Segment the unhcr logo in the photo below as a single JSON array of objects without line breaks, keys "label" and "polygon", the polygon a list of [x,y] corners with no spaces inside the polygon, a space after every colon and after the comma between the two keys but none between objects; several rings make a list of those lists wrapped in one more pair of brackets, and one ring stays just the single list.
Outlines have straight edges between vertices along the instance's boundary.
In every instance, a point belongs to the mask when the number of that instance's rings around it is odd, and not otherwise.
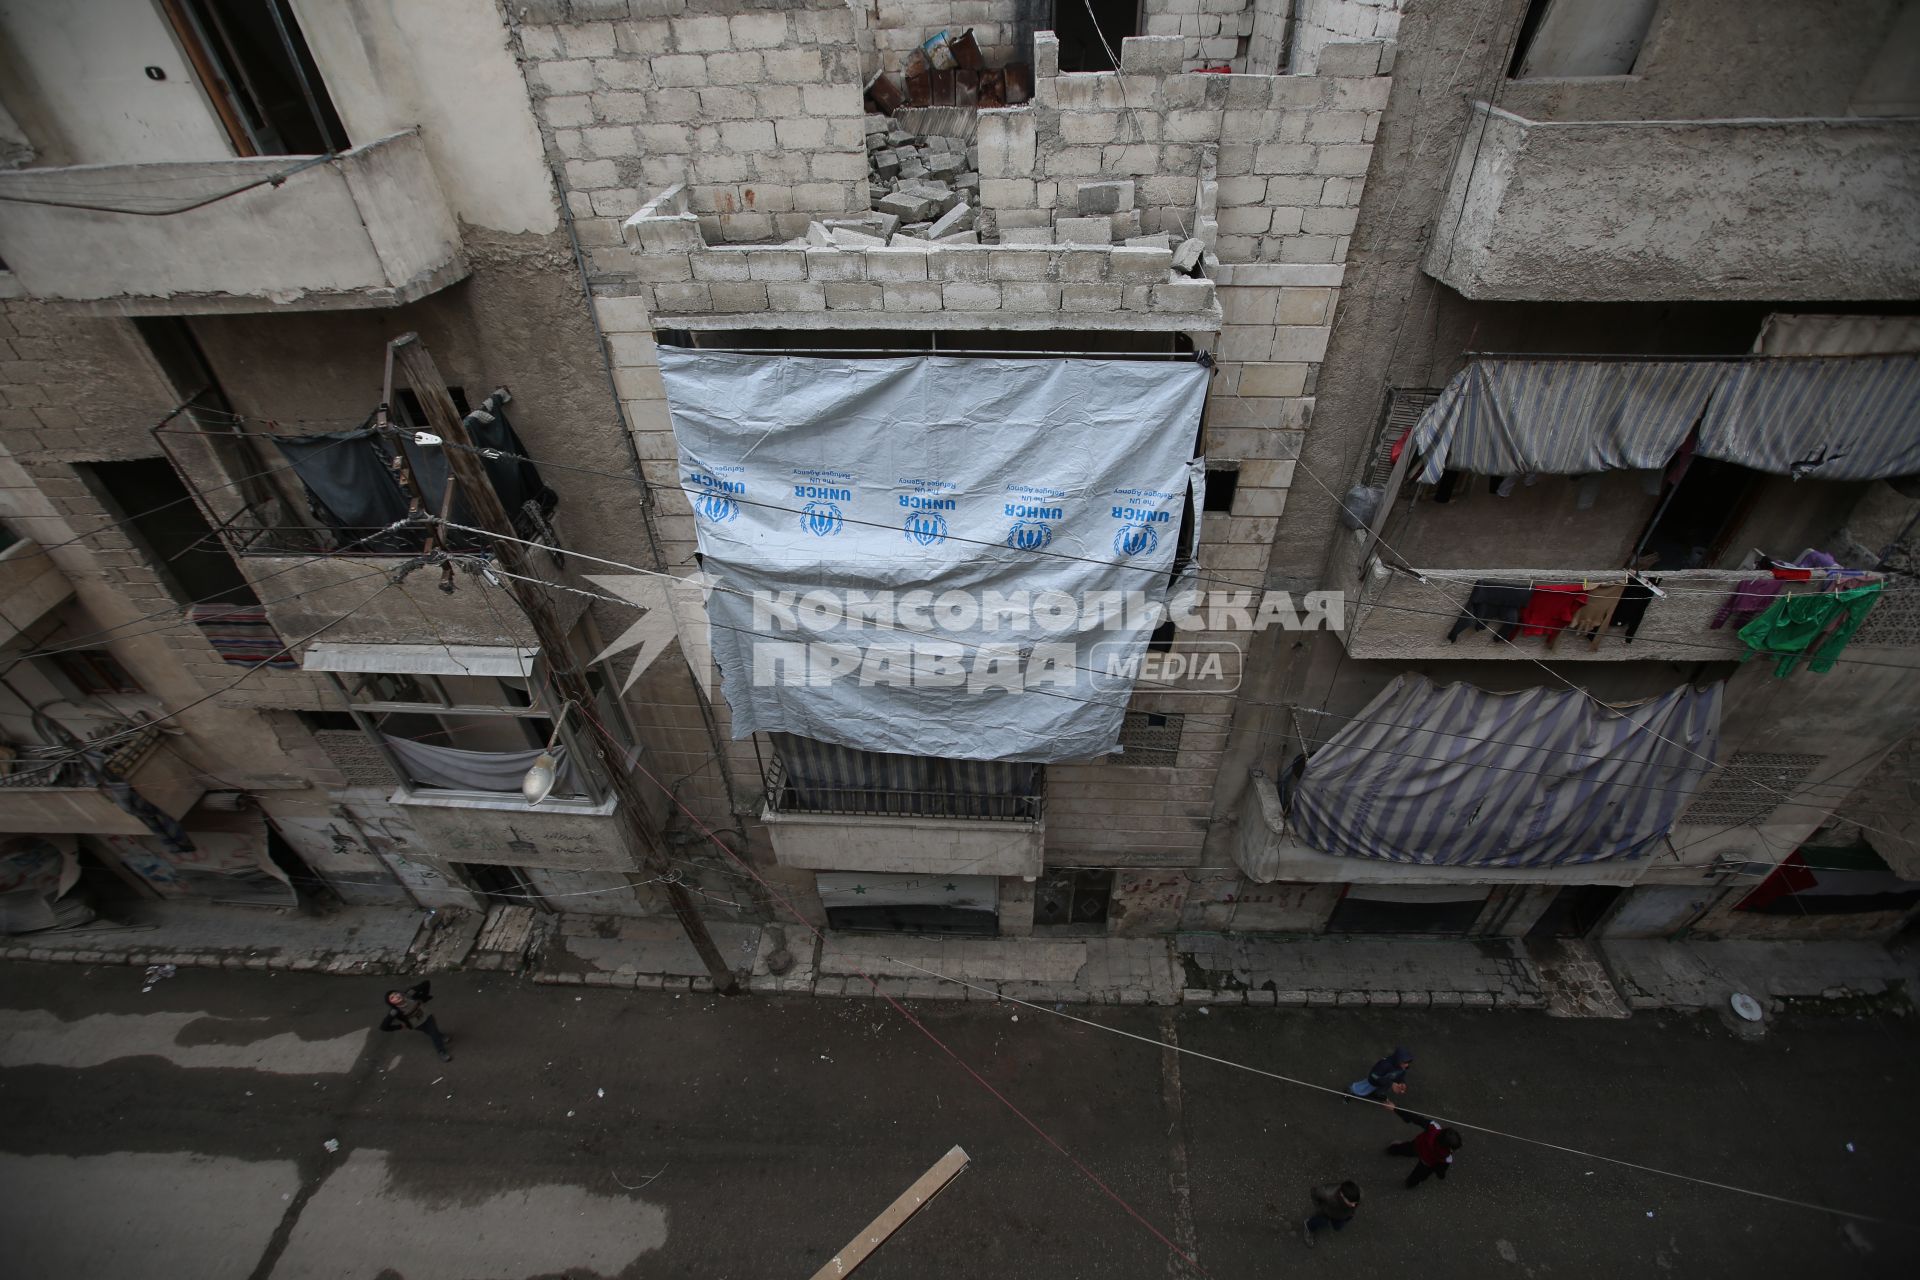
[{"label": "unhcr logo", "polygon": [[1006,536],[1006,545],[1012,549],[1024,551],[1039,551],[1049,546],[1052,538],[1052,526],[1046,522],[1034,520],[1020,520],[1011,526]]},{"label": "unhcr logo", "polygon": [[808,501],[803,508],[800,518],[801,529],[815,536],[824,538],[839,534],[844,526],[844,519],[840,509],[835,503],[824,501]]},{"label": "unhcr logo", "polygon": [[933,511],[917,511],[907,518],[904,525],[904,532],[907,539],[923,547],[931,547],[944,542],[948,535],[948,527],[945,518]]},{"label": "unhcr logo", "polygon": [[727,523],[738,517],[740,509],[734,495],[744,495],[746,488],[744,482],[723,480],[713,476],[697,472],[686,475],[685,480],[695,511],[703,518],[713,523]]},{"label": "unhcr logo", "polygon": [[1151,554],[1157,549],[1159,538],[1158,532],[1149,524],[1127,524],[1116,531],[1113,543],[1115,552],[1124,558],[1132,558]]}]

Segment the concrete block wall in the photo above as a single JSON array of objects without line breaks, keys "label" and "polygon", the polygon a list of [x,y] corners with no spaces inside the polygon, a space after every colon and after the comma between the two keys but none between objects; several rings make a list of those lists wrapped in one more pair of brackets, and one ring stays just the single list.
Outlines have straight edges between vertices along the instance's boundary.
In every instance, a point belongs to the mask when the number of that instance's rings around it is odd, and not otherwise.
[{"label": "concrete block wall", "polygon": [[916,327],[1055,327],[1210,330],[1218,323],[1213,281],[1173,277],[1168,249],[1065,245],[946,245],[927,248],[709,245],[700,218],[683,208],[684,192],[674,187],[642,207],[624,228],[634,255],[635,294],[680,327],[725,326],[709,317],[778,316],[787,324],[807,315],[824,324],[868,328],[883,315]]},{"label": "concrete block wall", "polygon": [[1142,0],[1142,35],[1182,38],[1182,70],[1196,70],[1203,67],[1230,66],[1235,73],[1254,69],[1247,62],[1250,38],[1255,32],[1257,0]]},{"label": "concrete block wall", "polygon": [[[1374,42],[1330,45],[1318,76],[1183,74],[1181,41],[1171,36],[1123,40],[1120,73],[1058,73],[1056,42],[1046,32],[1036,39],[1036,91],[1033,105],[980,113],[981,206],[1001,225],[1071,205],[1079,181],[1134,178],[1144,230],[1201,235],[1208,202],[1219,227],[1212,247],[1222,263],[1265,262],[1334,264],[1344,261],[1390,80],[1381,70],[1392,46]],[[1211,160],[1218,187],[1202,187]]]},{"label": "concrete block wall", "polygon": [[1409,0],[1295,0],[1291,70],[1301,75],[1317,72],[1321,48],[1331,43],[1353,41],[1397,41],[1403,11]]},{"label": "concrete block wall", "polygon": [[1272,75],[1287,72],[1296,0],[1252,0],[1252,18],[1243,69],[1248,73]]},{"label": "concrete block wall", "polygon": [[863,0],[852,7],[868,75],[878,71],[899,75],[911,51],[945,30],[953,39],[971,29],[987,68],[998,68],[1026,58],[1033,31],[1050,21],[1051,7],[1047,0]]},{"label": "concrete block wall", "polygon": [[550,162],[559,168],[571,208],[597,269],[616,256],[620,225],[650,193],[685,182],[693,210],[705,216],[716,240],[762,240],[802,233],[810,216],[867,208],[861,65],[852,12],[844,0],[803,0],[777,9],[745,0],[633,0],[627,4],[591,3],[510,5],[519,55]]}]

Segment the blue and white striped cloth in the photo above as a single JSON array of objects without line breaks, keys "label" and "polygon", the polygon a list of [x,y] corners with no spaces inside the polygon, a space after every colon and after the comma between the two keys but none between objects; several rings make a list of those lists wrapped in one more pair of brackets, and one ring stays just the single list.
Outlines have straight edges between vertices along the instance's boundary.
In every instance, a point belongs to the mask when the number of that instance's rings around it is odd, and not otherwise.
[{"label": "blue and white striped cloth", "polygon": [[1876,479],[1920,473],[1920,356],[1681,361],[1490,360],[1473,363],[1459,373],[1422,416],[1408,442],[1424,459],[1417,478],[1434,484],[1448,468],[1478,474],[1584,474],[1608,469],[1662,469],[1698,422],[1698,455],[1777,474],[1840,480]]},{"label": "blue and white striped cloth", "polygon": [[1920,355],[1880,357],[1779,359],[1728,364],[1701,426],[1697,454],[1772,473],[1827,480],[1864,480],[1920,474]]},{"label": "blue and white striped cloth", "polygon": [[1727,369],[1726,365],[1685,362],[1602,362],[1494,360],[1475,362],[1457,374],[1416,425],[1410,443],[1425,459],[1419,479],[1434,484],[1448,468],[1483,475],[1540,474],[1581,474],[1614,469],[1662,469],[1690,432]]},{"label": "blue and white striped cloth", "polygon": [[1667,833],[1716,757],[1723,685],[1683,686],[1658,697],[1622,706],[1601,706],[1579,690],[1543,688],[1496,694],[1462,683],[1439,686],[1418,675],[1403,674],[1309,758],[1288,820],[1306,844],[1327,854],[1429,865],[1493,867],[1536,867],[1642,857]]}]

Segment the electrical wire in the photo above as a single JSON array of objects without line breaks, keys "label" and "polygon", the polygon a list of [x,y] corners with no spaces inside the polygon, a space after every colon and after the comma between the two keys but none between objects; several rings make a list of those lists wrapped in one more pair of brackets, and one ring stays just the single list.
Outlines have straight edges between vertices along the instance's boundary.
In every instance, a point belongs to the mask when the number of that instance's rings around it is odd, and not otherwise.
[{"label": "electrical wire", "polygon": [[[1648,1173],[1783,1204],[1881,1225],[1895,1226],[1910,1230],[1915,1228],[1871,1215],[1831,1207],[1664,1169],[1509,1132],[1470,1122],[1441,1116],[1434,1117],[1457,1127],[1497,1137],[1538,1146],[1563,1153],[1598,1160]],[[1171,1050],[1210,1061],[1337,1097],[1346,1102],[1356,1101],[1346,1091],[1205,1054],[1173,1044],[1113,1028],[1010,996],[965,982],[927,969],[920,969],[931,976],[991,994],[996,998],[1067,1018],[1101,1030],[1111,1031],[1151,1045],[1163,1051]],[[827,942],[826,935],[810,923],[785,895],[758,875],[750,865],[721,841],[701,819],[669,792],[669,800],[730,859],[759,881],[764,889],[773,896],[824,946]],[[917,1026],[922,1025],[894,997],[882,990],[875,979],[855,966],[856,975],[870,984],[876,994]],[[1182,1257],[1187,1257],[1161,1233],[1136,1213],[1132,1215],[1144,1223],[1171,1249]],[[636,769],[663,791],[665,786],[648,771],[636,764]],[[1098,1184],[1125,1207],[1125,1203],[1102,1184]],[[910,968],[921,968],[903,961],[890,960]],[[1091,1172],[1080,1166],[1091,1179]],[[1056,1149],[1066,1152],[1055,1143]]]},{"label": "electrical wire", "polygon": [[[298,163],[248,182],[187,203],[161,208],[141,208],[9,194],[0,188],[0,202],[34,205],[140,217],[165,217],[200,209],[262,186],[278,186],[297,173],[326,163],[336,157],[330,153],[306,158]],[[180,178],[198,179],[198,175],[180,175]],[[161,176],[152,185],[171,180]],[[57,185],[42,183],[46,187],[58,191]],[[97,189],[87,189],[90,194]]]},{"label": "electrical wire", "polygon": [[283,646],[280,650],[248,669],[239,677],[211,693],[157,716],[150,717],[134,728],[89,741],[85,750],[77,751],[50,763],[56,765],[75,760],[107,744],[140,734],[154,725],[164,722],[224,695],[276,659],[307,643],[356,614],[374,599],[398,585],[388,580],[379,588],[344,613],[304,636]]},{"label": "electrical wire", "polygon": [[[196,484],[194,492],[136,513],[109,519],[98,527],[56,543],[37,546],[35,551],[12,558],[16,560],[25,560],[84,541],[114,528],[129,529],[135,527],[137,521],[184,504],[195,502],[195,497],[244,484],[253,480],[291,470],[294,464],[284,463],[219,484],[203,486]],[[317,457],[350,441],[343,439],[329,443],[314,451],[312,456]],[[175,410],[176,415],[189,407],[189,401]],[[229,433],[207,433],[234,439]],[[59,517],[64,524],[66,517]]]}]

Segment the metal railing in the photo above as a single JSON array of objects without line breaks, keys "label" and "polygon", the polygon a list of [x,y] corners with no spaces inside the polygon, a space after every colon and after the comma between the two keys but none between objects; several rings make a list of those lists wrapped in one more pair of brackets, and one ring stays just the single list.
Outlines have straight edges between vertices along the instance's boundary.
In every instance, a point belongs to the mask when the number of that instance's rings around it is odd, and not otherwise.
[{"label": "metal railing", "polygon": [[[90,772],[74,756],[76,747],[36,747],[0,764],[0,789],[90,789],[95,785]],[[104,770],[125,778],[158,746],[163,729],[157,725],[148,725],[102,749]],[[128,723],[106,731],[106,736],[124,732],[137,727]]]},{"label": "metal railing", "polygon": [[833,815],[884,817],[907,817],[1016,822],[1038,825],[1044,814],[1044,772],[1036,770],[1032,794],[989,794],[952,789],[911,790],[881,786],[859,787],[820,786],[791,777],[784,762],[776,758],[766,771],[765,798],[770,812],[781,814]]}]

